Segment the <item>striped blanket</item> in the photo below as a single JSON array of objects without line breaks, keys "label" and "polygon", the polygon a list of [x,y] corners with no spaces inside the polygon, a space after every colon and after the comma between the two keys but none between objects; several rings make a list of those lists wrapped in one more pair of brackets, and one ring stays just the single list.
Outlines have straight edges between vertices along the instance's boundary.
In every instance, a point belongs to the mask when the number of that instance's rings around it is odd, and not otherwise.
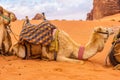
[{"label": "striped blanket", "polygon": [[41,45],[46,46],[50,44],[53,39],[53,37],[52,33],[55,28],[56,30],[56,27],[54,25],[47,21],[45,21],[43,22],[38,25],[33,25],[29,23],[24,26],[23,26],[22,30],[20,34],[20,39],[19,37],[20,42],[26,41],[33,44],[43,44]]}]

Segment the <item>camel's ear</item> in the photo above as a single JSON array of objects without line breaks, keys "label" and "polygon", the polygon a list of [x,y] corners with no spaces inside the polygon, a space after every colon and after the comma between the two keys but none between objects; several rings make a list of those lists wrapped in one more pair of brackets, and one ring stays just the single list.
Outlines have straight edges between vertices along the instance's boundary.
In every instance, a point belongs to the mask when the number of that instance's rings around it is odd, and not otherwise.
[{"label": "camel's ear", "polygon": [[103,29],[101,27],[97,27],[94,29],[95,32],[99,32]]}]

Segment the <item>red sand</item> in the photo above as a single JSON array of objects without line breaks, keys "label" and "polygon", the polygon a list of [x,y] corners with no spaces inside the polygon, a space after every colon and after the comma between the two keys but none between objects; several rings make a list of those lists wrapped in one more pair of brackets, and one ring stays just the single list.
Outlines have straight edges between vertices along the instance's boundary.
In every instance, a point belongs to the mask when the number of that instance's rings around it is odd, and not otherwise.
[{"label": "red sand", "polygon": [[[42,61],[38,59],[36,60],[20,60],[22,59],[15,57],[17,56],[10,56],[6,57],[4,56],[0,56],[0,80],[119,80],[120,77],[119,70],[113,70],[113,68],[111,65],[107,66],[105,66],[105,58],[109,51],[111,46],[111,42],[114,35],[112,37],[111,35],[106,44],[104,50],[93,57],[87,61],[85,61],[85,64],[81,65],[78,63],[59,62],[53,61]],[[84,45],[87,43],[92,31],[95,26],[110,26],[108,27],[115,26],[119,26],[120,24],[120,22],[114,21],[50,21],[54,24],[61,29],[65,31],[77,42],[82,45]],[[19,34],[22,24],[23,21],[17,21],[12,23],[12,29],[15,34]],[[40,22],[40,21],[30,21],[35,24],[41,23]],[[12,34],[11,34],[13,42],[14,44],[16,41]]]}]

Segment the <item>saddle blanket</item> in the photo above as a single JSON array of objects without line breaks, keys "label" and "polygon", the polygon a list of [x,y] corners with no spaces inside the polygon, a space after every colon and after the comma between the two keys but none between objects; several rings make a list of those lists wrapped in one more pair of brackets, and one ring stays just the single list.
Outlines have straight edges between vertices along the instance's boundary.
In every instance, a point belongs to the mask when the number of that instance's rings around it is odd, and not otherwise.
[{"label": "saddle blanket", "polygon": [[45,21],[43,22],[38,25],[33,25],[29,23],[24,26],[23,26],[22,30],[20,34],[20,39],[19,37],[20,42],[25,41],[26,41],[33,44],[42,44],[43,46],[47,46],[48,45],[52,42],[53,38],[53,35],[52,34],[54,29],[56,29],[56,26],[55,26],[48,21]]}]

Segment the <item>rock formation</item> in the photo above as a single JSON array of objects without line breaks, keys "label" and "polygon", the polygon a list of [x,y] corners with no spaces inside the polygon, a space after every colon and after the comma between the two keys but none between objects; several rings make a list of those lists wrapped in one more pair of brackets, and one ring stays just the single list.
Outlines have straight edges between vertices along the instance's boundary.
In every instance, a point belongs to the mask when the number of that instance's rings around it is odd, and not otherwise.
[{"label": "rock formation", "polygon": [[112,15],[118,13],[120,13],[120,0],[94,0],[93,4],[93,8],[90,13],[87,14],[87,20],[94,20],[102,18],[106,16]]},{"label": "rock formation", "polygon": [[43,20],[44,18],[42,14],[38,13],[37,13],[32,20]]}]

